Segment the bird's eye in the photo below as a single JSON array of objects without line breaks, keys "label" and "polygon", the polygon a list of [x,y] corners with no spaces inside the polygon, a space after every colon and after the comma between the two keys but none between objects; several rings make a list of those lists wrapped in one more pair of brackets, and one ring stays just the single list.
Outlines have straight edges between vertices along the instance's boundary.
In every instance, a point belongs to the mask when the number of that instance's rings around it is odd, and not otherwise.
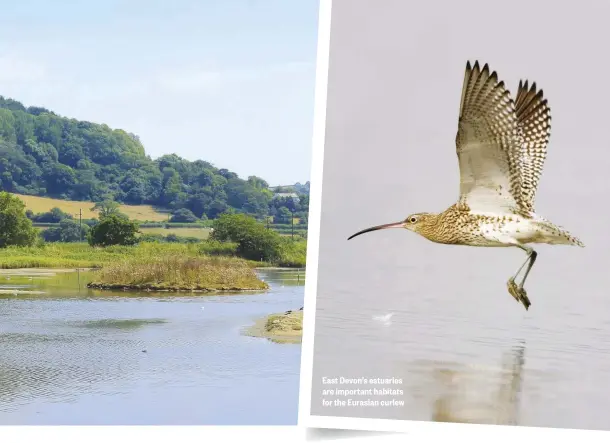
[{"label": "bird's eye", "polygon": [[409,222],[414,223],[417,221],[416,217],[412,216],[414,217],[410,217],[409,220]]}]

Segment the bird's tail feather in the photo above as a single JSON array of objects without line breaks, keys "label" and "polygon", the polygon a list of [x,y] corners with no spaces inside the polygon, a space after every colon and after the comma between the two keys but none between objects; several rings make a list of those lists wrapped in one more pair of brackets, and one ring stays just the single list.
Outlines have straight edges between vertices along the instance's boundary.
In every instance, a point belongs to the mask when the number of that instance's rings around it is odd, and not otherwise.
[{"label": "bird's tail feather", "polygon": [[585,247],[584,243],[579,239],[578,238],[573,236],[566,231],[563,231],[563,234],[567,236],[568,242],[568,244],[581,247]]},{"label": "bird's tail feather", "polygon": [[572,245],[574,246],[585,247],[584,243],[580,239],[573,235],[568,231],[545,220],[539,222],[547,231],[551,231],[556,241],[549,243],[559,244]]},{"label": "bird's tail feather", "polygon": [[579,239],[573,236],[570,237],[570,238],[573,244],[580,247],[585,247],[584,243]]}]

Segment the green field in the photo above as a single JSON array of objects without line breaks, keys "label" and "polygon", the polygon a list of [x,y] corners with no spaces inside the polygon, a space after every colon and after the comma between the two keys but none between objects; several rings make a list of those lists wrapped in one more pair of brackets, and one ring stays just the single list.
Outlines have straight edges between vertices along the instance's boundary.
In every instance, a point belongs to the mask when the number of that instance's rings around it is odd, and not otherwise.
[{"label": "green field", "polygon": [[[30,209],[35,213],[40,213],[47,212],[56,207],[78,219],[79,210],[82,210],[82,215],[83,219],[97,218],[95,213],[90,210],[96,203],[84,201],[73,201],[34,196],[15,194],[25,203],[26,209]],[[168,213],[160,211],[149,205],[120,205],[119,210],[130,218],[139,221],[153,221],[162,222],[168,220]]]}]

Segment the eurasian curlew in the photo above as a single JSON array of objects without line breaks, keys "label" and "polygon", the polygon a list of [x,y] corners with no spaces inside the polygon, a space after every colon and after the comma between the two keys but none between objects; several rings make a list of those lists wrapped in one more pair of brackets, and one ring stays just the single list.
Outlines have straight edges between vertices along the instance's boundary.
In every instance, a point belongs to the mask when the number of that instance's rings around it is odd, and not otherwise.
[{"label": "eurasian curlew", "polygon": [[[537,90],[535,82],[528,88],[528,81],[520,81],[516,99],[513,100],[503,81],[499,81],[495,71],[491,73],[486,63],[481,70],[478,61],[473,64],[467,63],[461,98],[456,147],[460,172],[460,194],[458,202],[441,213],[416,213],[399,222],[380,225],[359,231],[347,240],[364,233],[387,228],[403,228],[415,232],[435,243],[484,247],[517,247],[527,252],[527,258],[507,283],[510,294],[527,309],[531,304],[524,288],[525,282],[537,258],[537,252],[527,244],[537,243],[585,246],[579,239],[535,213],[534,202],[546,155],[551,126],[550,108],[542,90]],[[516,280],[525,266],[525,271],[521,282],[517,285]]]}]

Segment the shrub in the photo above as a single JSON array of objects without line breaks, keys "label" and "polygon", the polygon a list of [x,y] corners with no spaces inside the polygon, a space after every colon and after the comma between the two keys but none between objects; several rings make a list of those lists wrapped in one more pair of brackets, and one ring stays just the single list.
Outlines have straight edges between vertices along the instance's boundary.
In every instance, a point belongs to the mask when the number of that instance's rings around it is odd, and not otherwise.
[{"label": "shrub", "polygon": [[49,229],[42,231],[41,236],[47,242],[78,242],[88,238],[89,227],[85,224],[82,225],[82,230],[79,222],[69,219],[64,219],[59,224],[59,226],[49,228]]},{"label": "shrub", "polygon": [[31,246],[35,244],[38,238],[37,231],[33,226],[31,220],[25,215],[25,205],[18,197],[6,192],[0,192],[0,247],[2,248],[13,245],[18,246]]},{"label": "shrub", "polygon": [[91,230],[88,239],[90,246],[96,246],[129,245],[135,245],[138,241],[139,228],[137,223],[129,220],[123,216],[114,214],[106,216],[97,224]]},{"label": "shrub", "polygon": [[176,223],[194,223],[199,220],[193,213],[193,212],[186,208],[182,208],[174,212],[169,222]]},{"label": "shrub", "polygon": [[56,207],[45,213],[32,214],[29,218],[34,222],[37,223],[59,223],[65,219],[71,219],[74,217],[67,213]]},{"label": "shrub", "polygon": [[237,253],[244,258],[251,260],[262,260],[270,262],[275,262],[280,258],[281,250],[281,238],[276,232],[267,229],[264,224],[258,222],[253,218],[244,214],[224,214],[214,222],[210,239],[220,241],[230,241],[238,244]]}]

